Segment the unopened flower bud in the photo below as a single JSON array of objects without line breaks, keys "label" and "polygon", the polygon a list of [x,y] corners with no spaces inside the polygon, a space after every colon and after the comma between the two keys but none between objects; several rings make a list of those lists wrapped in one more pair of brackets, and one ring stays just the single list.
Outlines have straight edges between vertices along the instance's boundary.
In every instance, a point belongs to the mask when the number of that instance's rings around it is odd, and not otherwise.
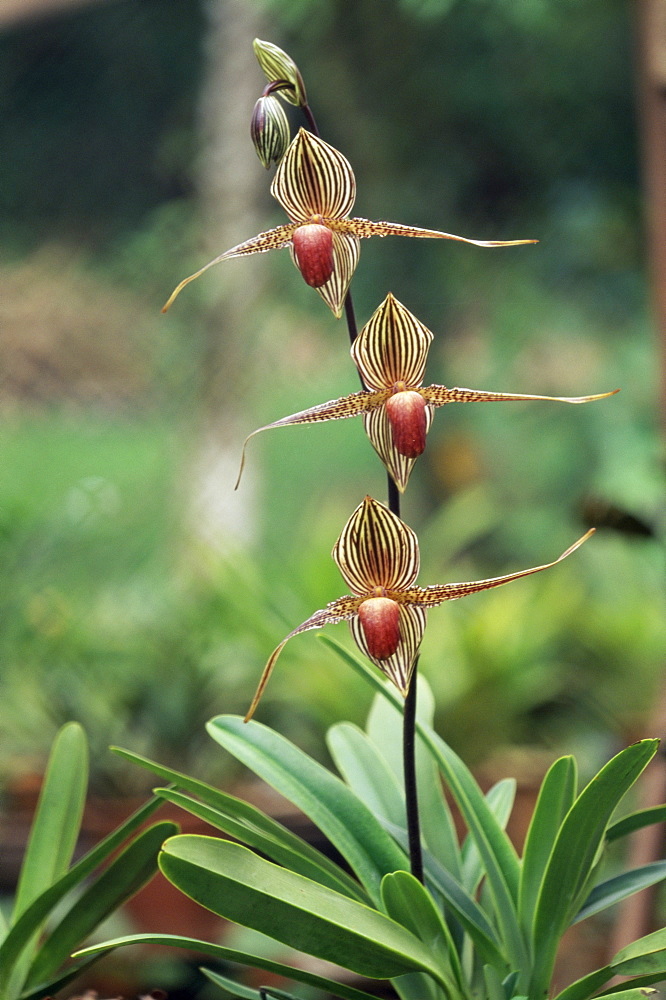
[{"label": "unopened flower bud", "polygon": [[400,454],[411,459],[415,458],[422,454],[425,448],[427,423],[426,416],[426,401],[417,391],[409,390],[395,393],[386,401],[386,413],[390,423],[395,447]]},{"label": "unopened flower bud", "polygon": [[390,658],[396,651],[400,642],[399,607],[398,602],[386,597],[373,597],[362,602],[358,610],[358,615],[370,656],[380,660]]},{"label": "unopened flower bud", "polygon": [[284,110],[277,98],[271,95],[259,97],[255,105],[252,116],[250,128],[250,134],[258,156],[263,165],[268,169],[272,160],[277,164],[287,150],[290,140],[290,132],[288,120]]},{"label": "unopened flower bud", "polygon": [[281,81],[289,82],[290,87],[279,90],[280,95],[289,103],[299,106],[305,106],[307,102],[307,97],[302,77],[296,65],[289,55],[272,43],[256,39],[253,43],[254,51],[261,68],[270,83]]},{"label": "unopened flower bud", "polygon": [[334,268],[333,245],[333,232],[327,227],[319,223],[310,223],[299,227],[293,233],[292,242],[295,261],[307,284],[315,288],[320,288],[330,279]]}]

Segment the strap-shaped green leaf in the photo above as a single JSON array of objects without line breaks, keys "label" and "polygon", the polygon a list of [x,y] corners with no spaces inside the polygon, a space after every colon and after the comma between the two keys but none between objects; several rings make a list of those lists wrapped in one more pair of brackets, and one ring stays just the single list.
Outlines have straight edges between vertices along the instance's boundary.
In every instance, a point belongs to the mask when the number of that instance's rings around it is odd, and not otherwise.
[{"label": "strap-shaped green leaf", "polygon": [[152,799],[134,813],[123,823],[72,866],[67,873],[52,886],[33,901],[11,928],[0,948],[0,996],[4,998],[7,994],[7,985],[16,961],[44,920],[67,893],[82,882],[101,864],[160,806],[159,799]]},{"label": "strap-shaped green leaf", "polygon": [[[34,901],[66,872],[78,837],[87,787],[88,765],[88,747],[83,729],[77,723],[68,723],[58,732],[52,747],[19,877],[14,907],[9,925],[15,924]],[[38,941],[39,925],[35,925],[32,937],[23,940],[21,954],[16,956],[12,966],[0,966],[0,995],[12,1000],[22,989],[30,962]]]},{"label": "strap-shaped green leaf", "polygon": [[373,899],[379,900],[381,879],[389,872],[408,867],[405,855],[392,840],[368,807],[338,778],[279,734],[256,722],[246,723],[237,716],[219,716],[208,723],[207,728],[212,737],[243,763],[305,813],[318,827],[345,858]]},{"label": "strap-shaped green leaf", "polygon": [[535,995],[541,995],[547,990],[560,937],[580,906],[581,897],[613,811],[655,754],[658,746],[658,740],[644,740],[627,748],[612,758],[590,782],[576,800],[561,825],[550,856],[536,904],[533,927],[534,965],[530,990]]},{"label": "strap-shaped green leaf", "polygon": [[[519,862],[513,846],[493,815],[475,779],[461,760],[435,732],[417,719],[416,726],[418,736],[424,743],[442,771],[452,794],[481,853],[492,893],[498,922],[511,963],[518,968],[528,968],[527,946],[518,923],[516,908],[519,874]],[[366,665],[334,641],[324,637],[322,641],[333,648],[384,697],[400,707],[402,703],[398,694],[384,685]]]},{"label": "strap-shaped green leaf", "polygon": [[572,922],[577,923],[598,912],[619,902],[637,892],[666,879],[666,861],[656,861],[620,874],[598,885],[592,890]]},{"label": "strap-shaped green leaf", "polygon": [[34,899],[57,880],[67,870],[78,836],[87,787],[88,763],[87,743],[82,727],[76,723],[69,723],[62,728],[57,735],[52,748],[18,883],[12,921],[13,923]]},{"label": "strap-shaped green leaf", "polygon": [[658,991],[640,986],[642,987],[617,990],[608,995],[612,995],[615,1000],[643,1000],[650,996],[657,996]]},{"label": "strap-shaped green leaf", "polygon": [[361,975],[383,979],[414,971],[428,971],[437,981],[441,981],[441,973],[428,948],[404,928],[379,912],[261,858],[239,844],[207,837],[184,835],[167,840],[160,856],[160,868],[173,884],[202,905],[226,918],[264,933],[307,954],[333,962]]},{"label": "strap-shaped green leaf", "polygon": [[646,826],[666,821],[666,804],[643,809],[631,813],[609,826],[606,832],[606,841],[611,842],[619,838],[630,834]]},{"label": "strap-shaped green leaf", "polygon": [[[504,971],[508,970],[508,962],[495,931],[484,911],[476,901],[451,874],[429,851],[425,851],[423,857],[426,882],[430,889],[441,896],[447,909],[467,932],[482,959]],[[403,829],[399,829],[387,823],[386,827],[397,842],[403,845],[407,845],[407,832]]]},{"label": "strap-shaped green leaf", "polygon": [[262,988],[261,993],[258,989],[245,986],[229,978],[211,970],[201,968],[200,971],[224,993],[236,1000],[265,1000],[269,998],[277,1000],[300,1000],[292,994],[274,987]]},{"label": "strap-shaped green leaf", "polygon": [[385,877],[382,883],[382,899],[386,913],[413,933],[428,947],[442,969],[443,977],[448,983],[448,992],[450,997],[466,996],[466,988],[458,954],[446,923],[435,905],[431,896],[421,883],[408,872],[396,872]]},{"label": "strap-shaped green leaf", "polygon": [[506,834],[497,821],[477,783],[462,761],[438,735],[428,728],[420,727],[420,732],[438,762],[447,783],[480,853],[487,878],[487,885],[492,897],[497,921],[512,965],[517,968],[525,968],[528,962],[526,943],[518,923],[517,900],[519,865],[515,851]]},{"label": "strap-shaped green leaf", "polygon": [[656,973],[666,976],[666,928],[662,928],[633,942],[622,949],[614,956],[610,963],[614,973],[624,975],[642,975]]},{"label": "strap-shaped green leaf", "polygon": [[397,825],[403,825],[405,820],[405,806],[403,793],[394,774],[374,744],[359,728],[349,723],[338,723],[328,730],[326,740],[329,751],[338,770],[356,795],[380,818],[384,818]]},{"label": "strap-shaped green leaf", "polygon": [[[459,845],[452,815],[444,794],[439,769],[422,739],[418,739],[416,749],[416,777],[422,838],[433,856],[460,882],[461,876],[461,862]],[[391,768],[402,788],[404,782],[401,740],[395,739],[395,733],[402,728],[402,699],[393,700],[378,696],[374,700],[369,713],[366,727],[367,733]],[[417,673],[417,722],[432,726],[434,714],[434,698],[426,679]],[[385,681],[379,680],[380,686],[385,687]],[[341,647],[335,646],[336,652],[340,652]],[[403,818],[399,825],[405,825]]]},{"label": "strap-shaped green leaf", "polygon": [[333,865],[322,853],[320,857],[328,863],[324,866],[313,861],[301,851],[285,847],[281,841],[277,841],[241,823],[236,822],[221,812],[182,793],[165,789],[159,789],[155,792],[165,799],[181,807],[210,825],[238,838],[249,846],[259,850],[272,860],[294,871],[352,898],[362,901],[367,901],[367,896],[358,884],[353,880],[340,868]]},{"label": "strap-shaped green leaf", "polygon": [[88,968],[105,955],[101,950],[99,953],[82,958],[69,964],[66,970],[61,972],[56,976],[40,984],[33,988],[27,989],[20,994],[19,1000],[43,1000],[47,997],[51,997],[69,983],[78,977]]},{"label": "strap-shaped green leaf", "polygon": [[[362,901],[368,899],[361,886],[336,864],[301,838],[251,804],[198,780],[129,751],[111,748],[122,757],[148,769],[160,777],[195,795],[214,811],[206,817],[201,814],[194,799],[178,798],[177,803],[188,811],[200,816],[230,835],[262,851],[274,860]],[[172,798],[168,790],[162,789],[157,791],[161,797]]]},{"label": "strap-shaped green leaf", "polygon": [[628,1000],[640,1000],[654,994],[653,990],[644,988],[660,981],[659,975],[639,977],[629,981],[621,981],[601,992],[597,992],[600,986],[611,978],[613,971],[609,965],[578,980],[556,995],[555,1000],[588,1000],[593,996],[597,998],[603,997],[624,998]]},{"label": "strap-shaped green leaf", "polygon": [[77,954],[98,956],[112,949],[139,944],[146,945],[159,945],[184,949],[213,957],[223,964],[236,963],[280,975],[330,993],[342,1000],[372,1000],[369,994],[361,990],[296,967],[274,961],[266,957],[183,936],[166,934],[135,934],[113,939],[84,950]]},{"label": "strap-shaped green leaf", "polygon": [[71,953],[97,926],[143,886],[157,872],[157,856],[163,841],[178,831],[176,824],[169,822],[160,822],[140,833],[85,890],[48,936],[37,953],[30,969],[27,986],[35,986],[54,974]]},{"label": "strap-shaped green leaf", "polygon": [[[507,778],[499,781],[489,789],[485,796],[488,805],[502,830],[505,830],[513,808],[516,792],[516,780]],[[476,891],[484,874],[483,860],[472,835],[468,834],[462,846],[462,884],[472,895]]]},{"label": "strap-shaped green leaf", "polygon": [[543,780],[527,834],[524,847],[519,890],[519,911],[522,928],[527,935],[531,934],[535,906],[550,854],[562,821],[572,805],[576,794],[576,763],[572,756],[557,759],[550,767]]},{"label": "strap-shaped green leaf", "polygon": [[[618,952],[607,966],[593,972],[571,984],[557,995],[553,1000],[587,1000],[592,996],[615,996],[627,986],[634,988],[642,987],[661,982],[666,976],[666,929],[662,928],[633,942]],[[615,975],[632,975],[636,977],[628,983],[623,981],[600,992],[599,988]]]}]

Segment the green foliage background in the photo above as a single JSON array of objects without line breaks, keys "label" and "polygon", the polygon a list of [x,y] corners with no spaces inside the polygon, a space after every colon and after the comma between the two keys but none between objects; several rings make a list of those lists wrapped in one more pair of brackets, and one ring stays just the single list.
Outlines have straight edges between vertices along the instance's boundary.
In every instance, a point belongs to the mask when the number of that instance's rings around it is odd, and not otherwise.
[{"label": "green foliage background", "polygon": [[[643,728],[659,679],[661,549],[653,349],[646,300],[632,57],[631,5],[625,0],[338,0],[264,0],[269,36],[288,50],[303,72],[324,136],[348,155],[358,179],[357,213],[486,238],[540,237],[538,248],[472,253],[419,241],[367,241],[353,290],[362,322],[389,288],[436,333],[428,379],[489,389],[566,394],[624,387],[619,397],[584,408],[452,407],[438,417],[404,511],[423,541],[423,583],[484,577],[552,558],[594,521],[611,525],[558,572],[431,614],[422,664],[436,691],[443,733],[474,762],[508,742],[588,748],[592,760]],[[214,712],[243,711],[267,654],[289,629],[343,591],[328,553],[345,519],[365,492],[383,496],[384,477],[357,423],[281,431],[252,443],[249,460],[259,470],[260,519],[254,544],[232,558],[218,556],[193,536],[184,514],[188,458],[196,442],[207,355],[205,325],[207,285],[160,323],[158,309],[173,284],[201,261],[194,183],[198,154],[197,99],[204,70],[205,8],[192,0],[112,0],[6,29],[0,37],[0,261],[6,284],[27,273],[13,300],[35,302],[2,349],[9,361],[30,347],[37,317],[55,316],[52,286],[85,281],[77,332],[65,314],[66,351],[48,352],[62,364],[55,393],[35,378],[27,392],[5,363],[0,490],[1,731],[9,774],[26,750],[39,758],[62,719],[79,718],[91,736],[100,786],[130,777],[108,772],[104,746],[117,741],[179,767],[190,752],[199,772],[213,767],[201,725]],[[342,332],[296,275],[285,254],[234,263],[267,281],[267,299],[241,372],[228,373],[239,435],[284,414],[354,390]],[[366,708],[369,695],[311,636],[293,642],[267,694],[264,719],[317,748],[322,725]],[[92,342],[126,392],[89,392],[62,359],[78,357]],[[54,264],[44,247],[62,252],[68,264]],[[98,336],[100,300],[110,328]],[[266,228],[277,217],[266,199]]]}]

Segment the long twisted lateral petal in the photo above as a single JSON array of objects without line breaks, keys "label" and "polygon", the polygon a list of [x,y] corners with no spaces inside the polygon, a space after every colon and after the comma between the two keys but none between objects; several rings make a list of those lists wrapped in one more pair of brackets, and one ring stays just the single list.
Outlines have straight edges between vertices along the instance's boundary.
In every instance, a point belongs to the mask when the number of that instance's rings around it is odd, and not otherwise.
[{"label": "long twisted lateral petal", "polygon": [[516,394],[475,390],[459,387],[449,388],[438,385],[432,385],[419,390],[426,400],[434,406],[439,407],[452,402],[470,402],[474,401],[485,402],[512,401],[554,401],[572,404],[581,404],[606,398],[618,393],[621,389],[616,389],[608,392],[578,397],[568,397],[528,394]]},{"label": "long twisted lateral petal", "polygon": [[437,238],[458,241],[482,247],[490,247],[513,246],[539,243],[534,239],[525,239],[506,241],[486,241],[471,239],[448,233],[404,225],[397,223],[382,221],[373,221],[357,217],[349,219],[341,219],[333,224],[338,231],[354,233],[358,238],[365,238],[375,236],[400,236],[420,238]]},{"label": "long twisted lateral petal", "polygon": [[296,225],[291,222],[263,233],[234,247],[215,258],[179,283],[169,297],[161,311],[166,313],[183,288],[210,268],[224,260],[234,257],[266,252],[273,249],[280,249],[285,247],[289,244]]},{"label": "long twisted lateral petal", "polygon": [[267,425],[261,427],[251,433],[245,440],[242,447],[241,463],[237,480],[234,489],[238,488],[244,467],[246,446],[250,439],[263,431],[283,426],[318,422],[348,418],[364,413],[382,404],[389,395],[389,391],[371,392],[362,390],[351,395],[327,402],[280,419]]},{"label": "long twisted lateral petal", "polygon": [[448,600],[454,600],[483,590],[490,589],[553,567],[573,553],[594,534],[596,529],[592,528],[552,562],[499,577],[478,581],[431,586],[426,588],[413,588],[396,597],[396,600],[417,604],[423,607],[429,607],[436,606]]},{"label": "long twisted lateral petal", "polygon": [[286,643],[296,635],[309,630],[316,629],[345,620],[349,619],[356,614],[359,603],[358,597],[346,596],[328,604],[326,608],[316,612],[307,620],[288,634],[276,648],[271,655],[264,669],[258,686],[244,721],[248,722],[252,717],[255,711],[279,656]]}]

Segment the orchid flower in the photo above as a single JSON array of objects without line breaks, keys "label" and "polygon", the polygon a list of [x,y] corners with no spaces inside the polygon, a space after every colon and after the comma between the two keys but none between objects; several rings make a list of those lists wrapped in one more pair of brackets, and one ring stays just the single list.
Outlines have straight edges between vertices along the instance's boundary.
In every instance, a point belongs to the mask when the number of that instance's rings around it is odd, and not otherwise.
[{"label": "orchid flower", "polygon": [[331,602],[289,633],[273,652],[266,665],[245,721],[253,715],[280,653],[288,640],[299,633],[348,619],[353,637],[361,650],[393,683],[404,697],[407,693],[426,623],[426,613],[429,608],[548,569],[566,558],[595,532],[592,528],[553,562],[502,576],[479,581],[438,585],[422,588],[414,586],[419,570],[420,557],[416,534],[385,506],[367,495],[347,522],[331,553],[352,594]]},{"label": "orchid flower", "polygon": [[579,404],[607,397],[618,391],[575,397],[501,393],[438,385],[422,386],[428,351],[434,335],[390,293],[352,343],[351,353],[366,389],[282,418],[255,431],[245,440],[237,486],[244,466],[245,446],[250,438],[264,430],[287,425],[310,423],[362,415],[366,432],[372,444],[400,491],[404,492],[415,460],[423,452],[435,409],[452,402],[484,402],[542,400]]},{"label": "orchid flower", "polygon": [[352,167],[341,153],[312,133],[301,128],[279,164],[271,186],[271,193],[290,217],[288,223],[260,234],[228,250],[182,281],[176,288],[162,309],[166,311],[184,287],[215,264],[227,259],[289,247],[294,261],[308,284],[316,289],[337,317],[341,317],[345,297],[360,254],[360,238],[391,235],[454,240],[485,247],[518,245],[537,242],[536,240],[478,241],[442,232],[387,222],[374,222],[361,218],[348,218],[355,200],[356,186]]}]

